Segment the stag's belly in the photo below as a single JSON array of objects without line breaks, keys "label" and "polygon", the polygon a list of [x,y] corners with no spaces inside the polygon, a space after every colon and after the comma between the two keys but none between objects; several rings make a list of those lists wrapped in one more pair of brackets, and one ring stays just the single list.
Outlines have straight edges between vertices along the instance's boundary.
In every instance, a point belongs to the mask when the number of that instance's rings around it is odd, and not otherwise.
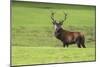
[{"label": "stag's belly", "polygon": [[72,44],[76,43],[76,39],[72,38],[68,38],[57,36],[55,37],[63,42],[63,43]]},{"label": "stag's belly", "polygon": [[65,42],[67,44],[75,44],[77,42],[73,40],[64,40],[66,41],[62,41]]},{"label": "stag's belly", "polygon": [[76,38],[73,36],[68,36],[64,37],[64,38],[65,39],[61,40],[68,44],[72,44],[76,43],[77,38]]}]

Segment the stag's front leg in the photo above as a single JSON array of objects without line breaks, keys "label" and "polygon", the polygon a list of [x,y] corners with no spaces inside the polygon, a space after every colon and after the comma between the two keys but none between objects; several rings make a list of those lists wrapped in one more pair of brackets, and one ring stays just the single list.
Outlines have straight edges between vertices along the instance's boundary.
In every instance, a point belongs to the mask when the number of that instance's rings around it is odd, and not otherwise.
[{"label": "stag's front leg", "polygon": [[66,44],[67,43],[63,43],[63,47],[65,48]]},{"label": "stag's front leg", "polygon": [[69,44],[66,44],[66,45],[68,49]]}]

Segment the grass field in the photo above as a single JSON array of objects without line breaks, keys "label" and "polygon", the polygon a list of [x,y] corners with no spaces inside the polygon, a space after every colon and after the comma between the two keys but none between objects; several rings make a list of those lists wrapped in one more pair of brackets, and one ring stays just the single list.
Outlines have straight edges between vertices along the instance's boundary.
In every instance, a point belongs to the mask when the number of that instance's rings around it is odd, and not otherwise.
[{"label": "grass field", "polygon": [[13,54],[14,52],[13,57],[14,55],[13,60],[14,58],[13,63],[13,64],[17,65],[21,65],[24,64],[22,65],[31,64],[41,64],[54,63],[58,63],[69,62],[73,62],[88,61],[94,61],[95,59],[95,49],[93,48],[85,48],[87,49],[81,48],[83,49],[72,48],[68,49],[64,48],[60,48],[56,47],[57,48],[53,47],[41,47],[43,48],[39,47],[21,47],[19,46],[15,47],[14,45],[13,50]]},{"label": "grass field", "polygon": [[[69,62],[86,61],[94,61],[95,59],[95,8],[96,10],[95,6],[85,6],[73,5],[55,4],[36,3],[28,2],[15,2],[15,0],[12,4],[12,65],[21,65],[34,64],[38,64],[55,63]],[[70,45],[69,48],[64,48],[62,47],[62,43],[54,37],[54,31],[53,26],[51,22],[51,18],[50,17],[51,11],[52,11],[56,12],[55,17],[58,21],[59,20],[63,19],[63,12],[66,12],[68,15],[67,20],[65,21],[63,26],[66,30],[83,32],[85,35],[86,40],[85,43],[87,48],[86,49],[82,48],[80,49],[75,45]]]}]

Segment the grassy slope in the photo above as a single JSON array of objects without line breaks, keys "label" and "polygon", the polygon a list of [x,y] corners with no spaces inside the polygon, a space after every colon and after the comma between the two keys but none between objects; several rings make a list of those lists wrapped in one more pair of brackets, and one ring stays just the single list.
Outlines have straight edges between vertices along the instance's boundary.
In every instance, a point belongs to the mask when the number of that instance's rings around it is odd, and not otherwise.
[{"label": "grassy slope", "polygon": [[95,49],[93,48],[85,48],[87,49],[81,48],[82,49],[76,48],[72,48],[68,49],[64,48],[60,48],[56,47],[58,48],[48,47],[41,47],[43,48],[39,47],[22,47],[16,46],[16,47],[14,46],[12,50],[13,50],[13,52],[12,59],[13,57],[12,64],[15,65],[20,65],[35,64],[41,64],[54,63],[58,63],[69,62],[73,62],[88,61],[94,61],[95,59]]},{"label": "grassy slope", "polygon": [[[81,61],[95,60],[95,40],[95,7],[83,6],[68,5],[50,4],[33,3],[19,2],[13,2],[12,5],[13,5],[12,8],[12,47],[13,50],[12,55],[12,63],[13,65],[24,64],[34,64],[41,63],[64,62]],[[55,11],[56,13],[55,18],[58,19],[58,20],[63,18],[63,11],[67,12],[68,13],[68,17],[66,21],[64,23],[64,28],[67,30],[84,32],[85,33],[86,41],[86,46],[88,47],[86,50],[82,49],[78,49],[77,50],[76,45],[72,45],[67,49],[62,48],[62,43],[54,37],[53,33],[54,31],[51,21],[50,16],[51,11]],[[74,58],[77,57],[75,54],[76,52],[79,57],[80,58]],[[43,60],[45,61],[40,61]],[[26,61],[25,59],[26,57]],[[56,47],[58,48],[55,48]],[[53,55],[50,55],[51,54]],[[59,58],[61,59],[58,59]]]}]

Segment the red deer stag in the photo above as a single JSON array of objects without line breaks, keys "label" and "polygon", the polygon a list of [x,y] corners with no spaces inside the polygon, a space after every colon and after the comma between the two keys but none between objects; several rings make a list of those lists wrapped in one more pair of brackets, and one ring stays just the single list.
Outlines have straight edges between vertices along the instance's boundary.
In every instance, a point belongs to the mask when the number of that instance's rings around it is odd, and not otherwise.
[{"label": "red deer stag", "polygon": [[66,19],[67,14],[65,12],[64,14],[65,16],[63,20],[62,21],[58,21],[54,19],[54,14],[52,11],[51,16],[52,22],[54,26],[55,30],[55,37],[58,39],[62,41],[63,45],[63,47],[67,46],[68,48],[69,44],[77,44],[78,48],[82,48],[80,47],[86,48],[85,43],[85,39],[84,35],[80,32],[73,32],[65,30],[62,28],[63,23]]}]

